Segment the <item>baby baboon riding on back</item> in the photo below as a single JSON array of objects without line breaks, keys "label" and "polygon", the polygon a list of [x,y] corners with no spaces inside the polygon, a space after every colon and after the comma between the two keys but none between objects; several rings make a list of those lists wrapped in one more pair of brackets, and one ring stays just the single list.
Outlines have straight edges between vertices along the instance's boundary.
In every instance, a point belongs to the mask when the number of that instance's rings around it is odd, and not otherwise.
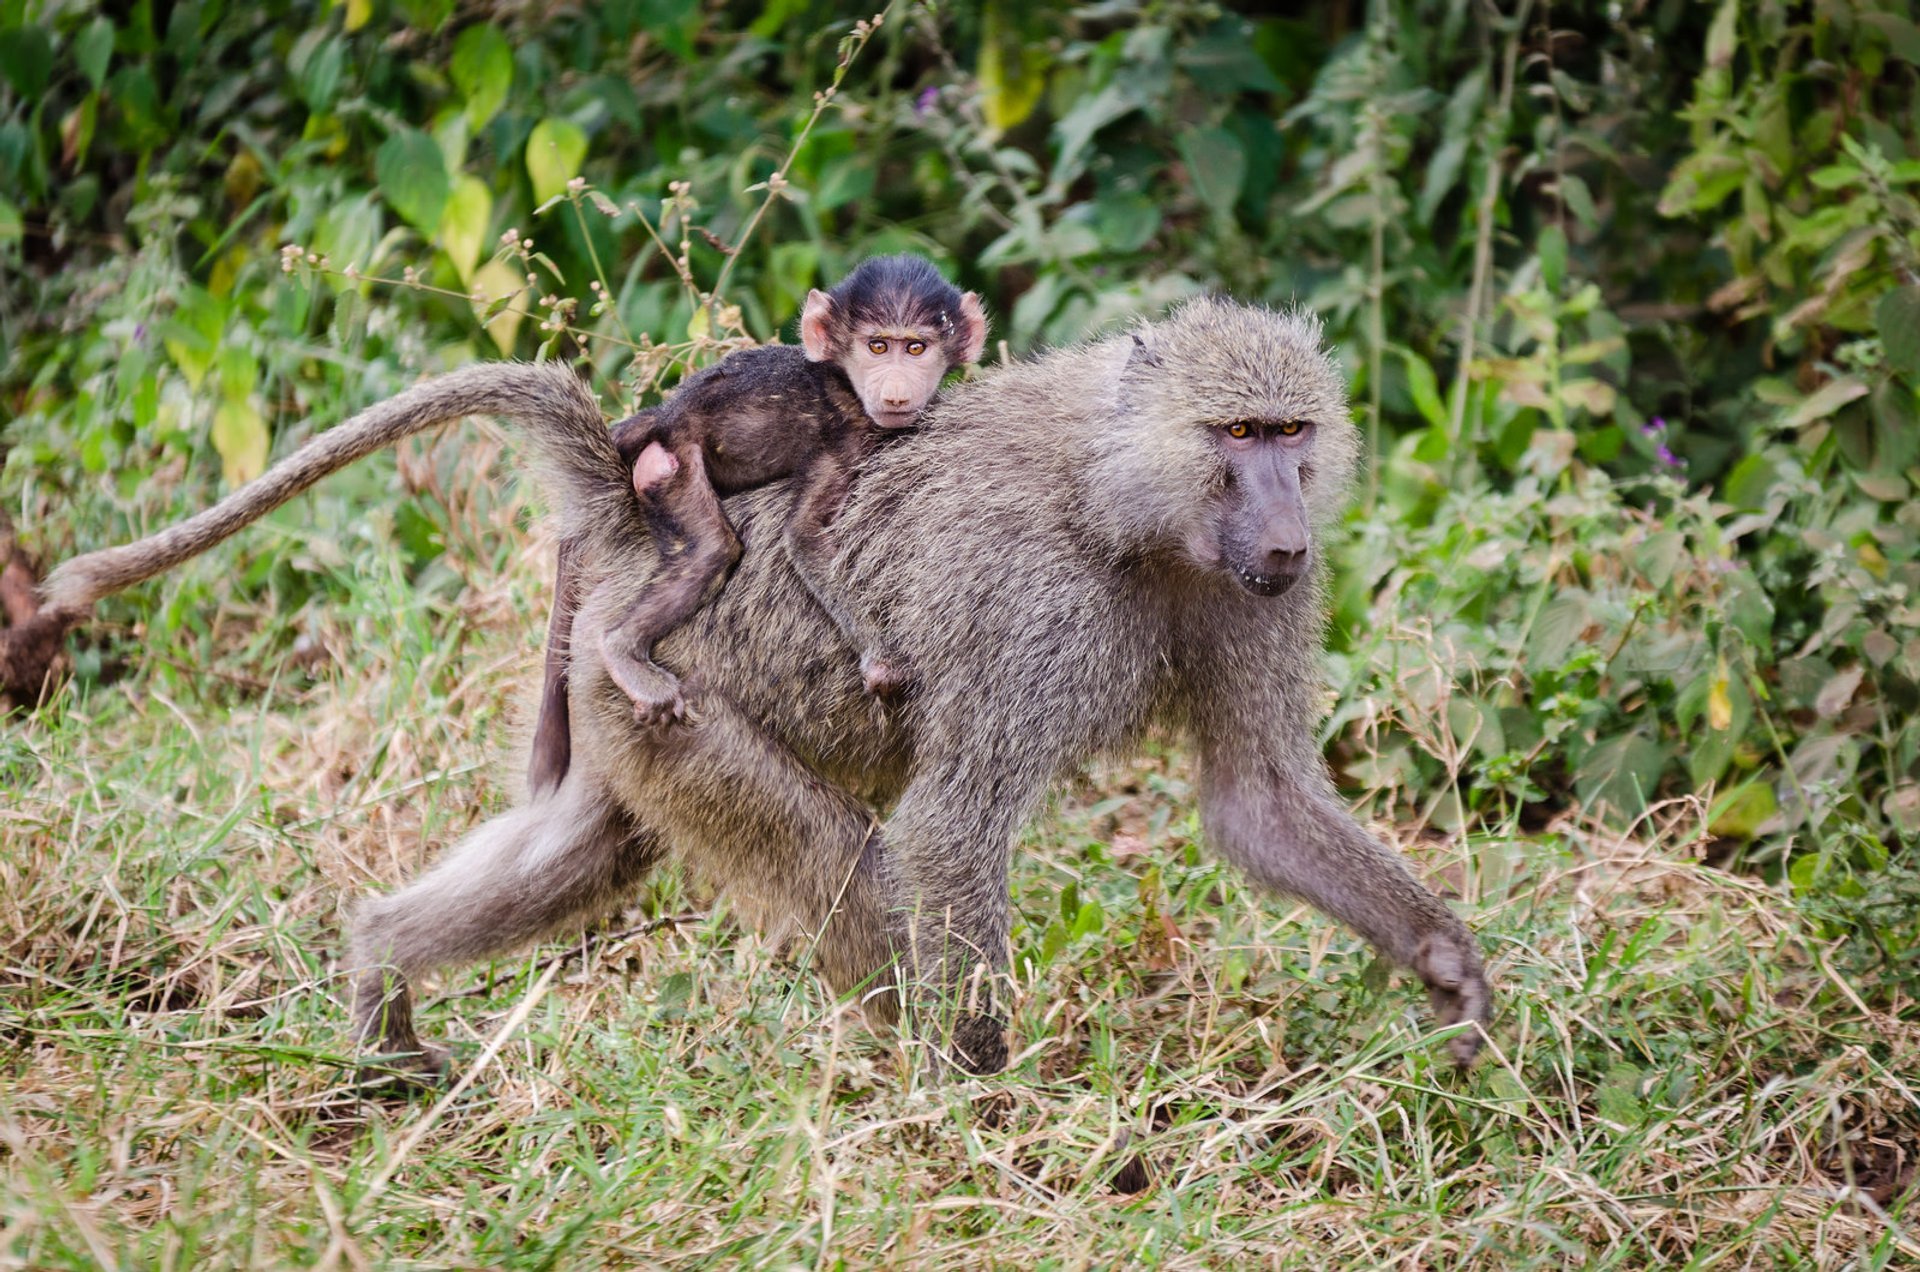
[{"label": "baby baboon riding on back", "polygon": [[[742,544],[716,502],[694,493],[669,512],[652,496],[684,468],[683,480],[725,496],[791,475],[799,486],[786,532],[792,559],[813,596],[860,651],[868,691],[891,696],[911,678],[911,671],[876,629],[843,604],[822,581],[828,526],[843,500],[853,470],[876,440],[875,432],[912,426],[950,368],[977,361],[986,340],[986,321],[977,295],[956,290],[924,259],[905,255],[868,259],[828,292],[810,291],[800,321],[801,346],[768,346],[742,351],[691,377],[661,405],[615,425],[613,443],[633,465],[633,482],[659,543],[670,549],[652,583],[618,624],[600,637],[607,671],[633,701],[637,720],[648,725],[682,717],[686,706],[676,679],[650,659],[654,643],[685,620],[739,559]],[[563,542],[548,643],[547,668],[529,773],[533,791],[550,790],[565,774],[570,753],[567,672],[574,611],[579,601],[575,542]]]}]

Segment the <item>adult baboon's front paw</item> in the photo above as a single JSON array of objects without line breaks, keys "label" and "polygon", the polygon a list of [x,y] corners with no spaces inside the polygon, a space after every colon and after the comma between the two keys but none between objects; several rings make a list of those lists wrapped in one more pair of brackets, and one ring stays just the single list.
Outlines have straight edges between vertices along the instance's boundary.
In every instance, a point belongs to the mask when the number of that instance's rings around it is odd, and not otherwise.
[{"label": "adult baboon's front paw", "polygon": [[905,656],[887,651],[869,650],[862,655],[860,664],[864,688],[869,695],[888,701],[897,699],[917,678],[911,663]]},{"label": "adult baboon's front paw", "polygon": [[1433,1010],[1442,1026],[1472,1021],[1473,1026],[1453,1039],[1450,1046],[1456,1062],[1464,1067],[1473,1061],[1482,1046],[1489,1017],[1491,997],[1477,945],[1463,926],[1458,932],[1433,933],[1424,939],[1416,952],[1411,966],[1427,985]]}]

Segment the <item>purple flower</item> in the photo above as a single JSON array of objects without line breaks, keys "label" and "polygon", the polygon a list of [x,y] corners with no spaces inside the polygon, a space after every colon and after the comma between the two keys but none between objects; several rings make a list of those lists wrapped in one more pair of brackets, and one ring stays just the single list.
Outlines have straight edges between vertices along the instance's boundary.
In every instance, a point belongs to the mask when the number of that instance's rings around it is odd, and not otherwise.
[{"label": "purple flower", "polygon": [[923,118],[932,111],[937,104],[940,90],[934,86],[929,86],[920,93],[916,99],[914,110],[917,118]]},{"label": "purple flower", "polygon": [[1661,462],[1670,467],[1677,468],[1685,468],[1685,461],[1677,457],[1666,443],[1662,442],[1656,448],[1656,453]]},{"label": "purple flower", "polygon": [[1651,438],[1657,437],[1665,432],[1667,426],[1664,418],[1655,416],[1649,423],[1643,425],[1641,429],[1642,435]]},{"label": "purple flower", "polygon": [[147,330],[144,322],[138,322],[133,330],[132,337],[135,344],[144,345],[147,335]]}]

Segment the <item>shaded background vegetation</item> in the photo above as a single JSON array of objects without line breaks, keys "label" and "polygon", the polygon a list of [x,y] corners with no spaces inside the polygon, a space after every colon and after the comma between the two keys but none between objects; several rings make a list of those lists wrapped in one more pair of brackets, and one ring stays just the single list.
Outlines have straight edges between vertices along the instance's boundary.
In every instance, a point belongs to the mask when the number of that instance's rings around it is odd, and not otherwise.
[{"label": "shaded background vegetation", "polygon": [[[1172,3],[895,5],[875,31],[832,4],[621,0],[579,6],[384,0],[91,4],[0,0],[0,515],[47,561],[158,528],[417,375],[489,356],[584,358],[614,411],[648,399],[737,340],[787,334],[804,293],[872,252],[915,249],[988,298],[1010,357],[1212,290],[1324,314],[1376,455],[1337,557],[1329,749],[1346,790],[1409,840],[1443,843],[1502,976],[1516,1061],[1482,1066],[1473,1097],[1353,1077],[1426,1051],[1379,1043],[1381,976],[1328,972],[1328,929],[1279,922],[1200,852],[1180,766],[1160,756],[1077,785],[1017,879],[1021,973],[1051,979],[1015,1016],[1043,1071],[1004,1123],[966,1122],[981,1179],[1030,1177],[1085,1203],[1127,1102],[1208,1181],[1184,1200],[1249,1245],[1337,1232],[1356,1263],[1443,1214],[1483,1206],[1453,1250],[1642,1263],[1774,1236],[1815,1264],[1860,1236],[1885,1261],[1905,1237],[1817,1191],[1828,1180],[1888,1207],[1913,1184],[1912,1053],[1920,954],[1920,32],[1903,0],[1625,0],[1609,5],[1441,0],[1267,7]],[[502,715],[499,664],[478,670],[470,637],[532,648],[541,600],[498,434],[467,429],[464,444],[371,459],[215,554],[108,604],[74,643],[72,691],[0,730],[0,787],[37,793],[0,817],[0,913],[23,1008],[0,1007],[12,1077],[101,1120],[10,1143],[12,1179],[45,1198],[100,1176],[127,1190],[131,1250],[151,1260],[139,1183],[95,1152],[129,1118],[145,1151],[218,1179],[279,1130],[180,1111],[315,1078],[328,1053],[249,1068],[339,1024],[294,982],[323,983],[327,898],[405,874],[476,811],[461,776]],[[925,1105],[888,1105],[885,1065],[783,1024],[792,997],[713,932],[673,948],[672,973],[599,989],[535,1034],[571,1056],[578,1087],[672,1128],[672,1153],[643,1142],[592,1203],[631,1221],[627,1188],[681,1197],[680,1162],[755,1181],[729,1215],[765,1218],[756,1252],[784,1257],[814,1183],[767,1119],[919,1119]],[[463,1234],[390,1198],[394,1247],[486,1264],[569,1249],[579,1224],[515,1244],[600,1165],[601,1110],[552,1112],[503,1076],[488,1193],[498,1227]],[[163,1239],[246,1251],[256,1221],[339,1237],[334,1202],[277,1181]],[[942,1174],[929,1191],[854,1145],[844,1223],[895,1250],[909,1200],[974,1185]],[[1129,1234],[1043,1222],[1012,1207],[996,1223],[1077,1234],[1085,1259],[1219,1237],[1162,1215]],[[304,1085],[293,1137],[336,1185],[372,1163],[334,1142],[336,1107]],[[98,1234],[58,1203],[34,1249],[99,1259]],[[781,1086],[788,1064],[847,1065],[858,1092]],[[457,1137],[422,1188],[459,1196],[473,1146]],[[660,1222],[673,1241],[725,1243],[691,1200]],[[100,954],[101,901],[71,870],[111,878],[121,935]],[[1285,1053],[1361,1056],[1304,1084]],[[367,721],[298,712],[335,685]],[[1366,1215],[1321,1204],[1367,1184],[1387,1200]],[[1651,848],[1594,849],[1604,819]],[[186,721],[234,708],[214,743],[168,714]],[[1185,937],[1212,940],[1219,958],[1180,960]],[[198,1069],[154,1041],[214,1049]],[[1266,1229],[1269,1180],[1291,1200]],[[1160,998],[1175,971],[1205,984]]]}]

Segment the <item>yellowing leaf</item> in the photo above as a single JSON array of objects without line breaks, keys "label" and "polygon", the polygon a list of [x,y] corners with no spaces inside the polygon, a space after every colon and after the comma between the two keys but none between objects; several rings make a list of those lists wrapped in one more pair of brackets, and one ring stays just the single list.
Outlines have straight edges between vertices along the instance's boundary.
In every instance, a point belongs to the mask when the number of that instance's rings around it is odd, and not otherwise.
[{"label": "yellowing leaf", "polygon": [[710,320],[708,307],[703,305],[695,309],[688,323],[687,333],[690,339],[702,339],[710,333]]},{"label": "yellowing leaf", "polygon": [[484,299],[474,303],[475,313],[503,355],[510,355],[514,347],[514,341],[522,316],[515,308],[503,306],[489,318],[489,312],[500,301],[515,298],[524,285],[524,276],[503,261],[494,260],[478,267],[470,283],[470,290],[480,293]]},{"label": "yellowing leaf", "polygon": [[535,125],[526,143],[526,164],[536,201],[543,204],[565,192],[568,182],[580,173],[587,147],[587,138],[583,128],[569,120],[548,118]]},{"label": "yellowing leaf", "polygon": [[493,199],[485,183],[474,176],[463,174],[456,179],[441,220],[437,236],[464,284],[472,283],[474,270],[486,241],[491,216]]},{"label": "yellowing leaf", "polygon": [[223,463],[223,475],[229,484],[236,485],[252,480],[264,471],[269,447],[269,436],[264,419],[248,400],[227,400],[216,409],[210,438]]},{"label": "yellowing leaf", "polygon": [[1715,677],[1710,687],[1706,707],[1708,722],[1714,730],[1723,732],[1731,727],[1733,719],[1733,709],[1729,691],[1729,672],[1725,660],[1721,658],[1716,667]]},{"label": "yellowing leaf", "polygon": [[367,23],[372,15],[372,0],[347,0],[344,30],[348,32],[357,31]]},{"label": "yellowing leaf", "polygon": [[1039,10],[1007,0],[989,0],[981,15],[981,46],[976,70],[981,89],[981,107],[988,127],[998,134],[1021,123],[1032,113],[1045,87],[1049,60],[1048,47],[1030,32]]}]

